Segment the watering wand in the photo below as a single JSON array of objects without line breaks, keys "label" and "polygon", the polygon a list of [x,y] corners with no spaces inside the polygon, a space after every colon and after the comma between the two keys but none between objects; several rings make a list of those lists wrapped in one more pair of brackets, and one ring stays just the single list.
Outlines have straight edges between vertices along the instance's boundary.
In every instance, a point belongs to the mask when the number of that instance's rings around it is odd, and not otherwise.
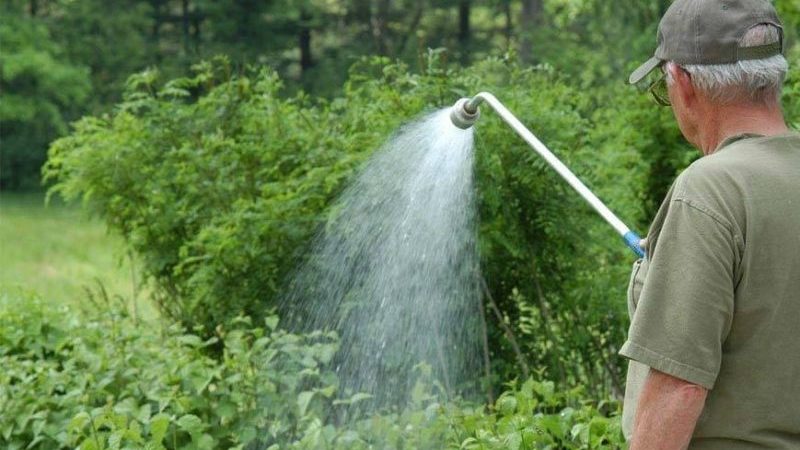
[{"label": "watering wand", "polygon": [[482,92],[471,98],[462,98],[452,107],[450,118],[455,126],[462,129],[467,129],[473,126],[480,116],[479,105],[485,102],[494,109],[507,124],[521,137],[562,177],[622,236],[626,244],[630,248],[640,257],[644,257],[645,253],[639,243],[641,238],[629,228],[591,191],[537,138],[492,94],[487,92]]}]

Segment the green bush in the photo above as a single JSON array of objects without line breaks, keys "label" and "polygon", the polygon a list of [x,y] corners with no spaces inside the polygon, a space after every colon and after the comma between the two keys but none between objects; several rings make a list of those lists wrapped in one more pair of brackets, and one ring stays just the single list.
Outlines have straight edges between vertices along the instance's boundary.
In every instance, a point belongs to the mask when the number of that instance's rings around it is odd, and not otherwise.
[{"label": "green bush", "polygon": [[327,134],[324,125],[334,113],[303,108],[304,99],[282,100],[275,96],[281,81],[264,71],[253,80],[221,72],[230,68],[204,65],[193,78],[175,80],[157,90],[155,72],[147,72],[132,78],[126,100],[112,117],[86,118],[76,124],[75,134],[54,144],[47,171],[58,174],[64,182],[58,187],[67,194],[83,194],[116,231],[120,231],[143,257],[145,272],[156,280],[156,295],[163,312],[188,324],[214,325],[244,312],[262,318],[284,275],[337,184],[355,162],[336,149],[342,137]]},{"label": "green bush", "polygon": [[[335,377],[321,367],[330,360],[336,349],[336,337],[317,333],[301,337],[275,329],[279,320],[272,315],[259,325],[242,316],[216,328],[213,337],[205,339],[176,325],[136,323],[128,317],[115,313],[114,305],[101,305],[112,312],[80,314],[65,307],[54,311],[36,297],[0,295],[0,392],[0,446],[11,449],[26,448],[121,448],[143,448],[148,442],[159,448],[231,448],[257,442],[290,441],[302,434],[306,425],[319,415],[316,401],[298,405],[298,399],[315,396],[331,397],[336,389]],[[219,358],[209,356],[209,346],[220,346],[223,352]]]},{"label": "green bush", "polygon": [[[432,51],[420,75],[380,58],[363,60],[354,66],[342,97],[331,101],[315,100],[303,95],[281,98],[281,81],[268,70],[234,73],[225,60],[197,65],[193,77],[161,82],[153,70],[131,77],[125,99],[111,116],[83,118],[72,134],[53,143],[45,172],[59,194],[82,198],[138,251],[147,274],[155,281],[154,295],[164,314],[188,327],[204,325],[203,337],[211,337],[215,326],[243,314],[259,322],[274,308],[289,275],[302,259],[311,235],[326,221],[328,206],[374,150],[401,124],[430,109],[451,105],[456,98],[483,90],[494,92],[630,226],[643,233],[675,175],[699,154],[684,142],[669,110],[655,106],[646,96],[625,85],[594,92],[579,91],[550,67],[523,67],[512,59],[489,59],[464,70],[446,67],[439,52]],[[480,221],[479,240],[483,276],[498,313],[488,306],[493,383],[536,372],[562,386],[586,385],[597,399],[622,394],[625,362],[615,353],[627,330],[624,291],[632,256],[613,231],[534,153],[493,113],[486,111],[476,129],[476,170]],[[797,104],[788,96],[787,111],[796,123]],[[793,76],[786,93],[796,92],[799,84]]]},{"label": "green bush", "polygon": [[[82,313],[66,308],[55,309],[35,296],[2,294],[0,304],[0,446],[9,449],[223,449],[262,448],[331,449],[406,448],[424,449],[577,448],[619,448],[622,444],[617,417],[614,403],[596,407],[582,399],[580,390],[558,393],[553,383],[529,381],[502,394],[491,413],[482,408],[462,403],[439,404],[429,369],[421,367],[418,383],[408,406],[394,413],[365,415],[358,405],[370,399],[361,393],[347,399],[339,399],[336,380],[326,365],[336,349],[336,336],[313,334],[304,336],[289,334],[276,328],[277,318],[271,315],[260,327],[243,316],[215,329],[215,337],[205,340],[175,324],[137,323],[114,304],[103,304],[105,312],[90,311]],[[209,358],[208,346],[222,346],[222,358]]]},{"label": "green bush", "polygon": [[[262,71],[251,78],[230,73],[228,63],[199,65],[195,77],[175,80],[158,89],[154,71],[132,77],[126,100],[113,116],[80,120],[73,135],[54,143],[46,171],[51,178],[59,177],[58,190],[69,196],[83,195],[112,228],[121,232],[142,256],[146,272],[156,280],[158,302],[166,314],[187,324],[215,324],[242,313],[262,318],[273,304],[283,280],[301,255],[305,243],[322,218],[322,212],[362,160],[403,117],[408,117],[413,106],[397,110],[397,117],[386,111],[397,109],[385,102],[366,109],[343,100],[315,105],[303,95],[285,101],[278,96],[281,83],[272,72]],[[383,120],[371,120],[380,113]]]}]

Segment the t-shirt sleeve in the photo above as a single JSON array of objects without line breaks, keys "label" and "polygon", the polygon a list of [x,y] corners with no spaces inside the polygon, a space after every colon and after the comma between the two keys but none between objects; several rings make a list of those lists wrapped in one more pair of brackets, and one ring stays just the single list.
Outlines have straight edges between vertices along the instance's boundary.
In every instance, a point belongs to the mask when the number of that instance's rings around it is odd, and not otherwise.
[{"label": "t-shirt sleeve", "polygon": [[649,262],[649,267],[637,306],[632,318],[628,339],[621,349],[620,354],[657,370],[712,390],[720,369],[723,343],[730,329],[734,308],[735,239],[731,226],[721,216],[702,206],[685,199],[672,199]]}]

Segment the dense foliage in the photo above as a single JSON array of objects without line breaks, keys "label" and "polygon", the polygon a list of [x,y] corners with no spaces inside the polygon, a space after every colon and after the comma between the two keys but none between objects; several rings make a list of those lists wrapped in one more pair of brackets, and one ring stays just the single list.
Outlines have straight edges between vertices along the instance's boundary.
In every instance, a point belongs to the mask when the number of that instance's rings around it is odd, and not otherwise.
[{"label": "dense foliage", "polygon": [[[156,279],[156,298],[165,314],[189,326],[203,324],[208,334],[216,325],[244,313],[260,320],[274,306],[286,277],[299,260],[312,233],[325,219],[325,208],[362,162],[401,121],[410,119],[424,109],[452,103],[460,94],[486,88],[498,94],[568,160],[587,172],[608,165],[600,151],[584,139],[590,125],[581,113],[583,97],[546,68],[524,69],[512,61],[489,60],[462,72],[442,68],[433,52],[427,73],[412,76],[402,67],[377,59],[355,68],[345,97],[331,102],[313,102],[302,96],[284,100],[279,97],[280,80],[274,75],[263,71],[251,77],[232,74],[225,63],[198,66],[196,76],[158,84],[152,71],[131,78],[131,89],[114,116],[82,119],[71,136],[54,143],[46,173],[60,181],[55,188],[70,197],[81,196],[143,256],[146,273]],[[524,340],[524,355],[537,363],[532,367],[568,383],[567,373],[581,373],[578,379],[603,388],[607,370],[618,370],[611,342],[617,341],[624,328],[621,285],[627,259],[613,235],[498,119],[488,114],[478,133],[482,257],[490,290]],[[595,177],[600,184],[617,186],[608,196],[631,206],[637,202],[624,198],[640,175],[635,169],[642,164],[635,147],[608,145],[606,158],[627,158],[625,165]],[[576,292],[582,281],[579,274],[591,267],[598,256],[609,260],[604,273],[591,273],[595,285],[605,278],[609,290]],[[519,369],[502,363],[515,358],[499,357],[496,362],[503,378]],[[587,328],[570,336],[560,331],[576,320]],[[576,245],[593,230],[600,237],[597,245]],[[628,216],[638,218],[642,213],[630,207]],[[590,154],[598,164],[594,166],[582,156]],[[499,332],[493,340],[504,341]]]},{"label": "dense foliage", "polygon": [[55,138],[67,132],[67,123],[74,118],[91,90],[87,67],[67,63],[63,57],[64,50],[50,35],[46,27],[27,17],[21,17],[12,22],[7,20],[0,21],[0,40],[2,47],[0,54],[0,90],[2,94],[0,105],[0,123],[2,127],[2,151],[0,155],[0,185],[4,188],[22,188],[39,187],[38,169],[44,163],[46,146]]},{"label": "dense foliage", "polygon": [[[233,74],[225,62],[218,65],[201,64],[195,77],[174,80],[159,88],[155,72],[146,72],[130,79],[131,89],[115,115],[105,118],[86,118],[78,123],[74,134],[54,145],[47,171],[63,179],[59,189],[70,195],[85,194],[112,227],[122,232],[144,257],[145,270],[159,281],[157,294],[164,313],[185,323],[214,325],[243,312],[261,318],[273,303],[284,275],[293,267],[307,238],[319,221],[321,212],[368,151],[399,121],[384,113],[390,107],[378,105],[353,107],[343,100],[315,107],[303,96],[285,100],[276,95],[282,84],[275,75],[265,70],[250,78]],[[377,113],[390,123],[371,120]]]},{"label": "dense foliage", "polygon": [[[277,319],[271,316],[259,325],[242,316],[216,328],[214,337],[206,340],[178,325],[138,324],[112,304],[102,304],[104,312],[80,312],[64,308],[57,309],[30,295],[0,295],[0,447],[11,450],[27,448],[52,449],[241,449],[246,448],[343,449],[391,448],[442,449],[620,448],[622,444],[618,420],[607,414],[616,412],[616,405],[581,403],[579,390],[558,393],[551,382],[528,381],[511,387],[498,400],[492,411],[462,403],[439,404],[423,366],[414,396],[404,409],[379,415],[363,413],[359,405],[370,398],[358,394],[348,399],[337,398],[337,380],[325,367],[336,348],[335,335],[291,335],[276,328]],[[214,344],[224,347],[222,358],[210,358],[205,350]],[[109,301],[99,294],[97,302]]]},{"label": "dense foliage", "polygon": [[[251,326],[249,319],[240,318],[216,329],[214,337],[205,340],[176,326],[134,323],[102,295],[97,306],[106,311],[86,318],[67,308],[55,309],[36,298],[4,296],[0,300],[0,357],[4,369],[0,379],[0,407],[3,411],[0,438],[4,448],[72,448],[83,441],[83,448],[119,448],[120,440],[127,444],[163,443],[172,448],[194,448],[187,445],[192,441],[199,448],[225,448],[252,441],[270,424],[269,433],[275,437],[292,436],[305,413],[294,408],[296,397],[302,390],[325,386],[326,377],[314,375],[318,365],[329,360],[335,350],[335,341],[327,336],[295,336],[274,330],[278,319],[269,317],[260,327]],[[211,359],[203,349],[224,341],[222,358]]]},{"label": "dense foliage", "polygon": [[[29,56],[13,36],[24,37],[26,46],[48,54],[53,61],[36,60],[33,72],[23,77],[29,83],[41,77],[58,79],[60,88],[55,94],[28,84],[22,92],[51,109],[50,116],[73,119],[76,113],[106,113],[119,101],[129,74],[155,66],[170,79],[184,74],[191,65],[218,54],[228,55],[236,67],[257,63],[277,71],[286,84],[285,96],[301,89],[315,96],[333,97],[341,93],[350,66],[364,55],[381,55],[418,69],[424,66],[423,52],[429,48],[450,48],[450,60],[463,65],[515,51],[526,64],[546,63],[570,76],[570,84],[579,88],[604,90],[621,82],[626,72],[652,52],[656,25],[671,0],[616,2],[595,0],[285,0],[219,2],[207,0],[5,0],[0,7],[3,25],[3,56],[12,59]],[[16,155],[13,164],[5,161],[0,186],[6,189],[35,186],[48,141],[66,131],[61,125],[42,130],[54,117],[2,116],[5,153]],[[800,14],[795,0],[775,0],[785,21],[789,42],[796,40]],[[4,80],[0,85],[6,96],[20,88]],[[32,130],[39,130],[36,139],[29,139]],[[28,32],[32,25],[38,29],[35,36]],[[76,68],[81,76],[66,74]]]},{"label": "dense foliage", "polygon": [[[403,120],[410,120],[424,110],[447,105],[466,93],[486,89],[498,95],[635,229],[643,230],[674,176],[696,153],[684,145],[668,109],[657,107],[633,89],[617,89],[593,96],[573,88],[549,67],[525,68],[513,59],[490,59],[462,71],[446,66],[437,52],[430,52],[425,73],[412,75],[402,64],[390,64],[384,59],[365,60],[354,67],[343,97],[330,101],[313,100],[302,94],[286,99],[281,96],[282,81],[270,71],[236,73],[224,59],[196,66],[194,76],[163,82],[153,70],[131,77],[125,98],[113,115],[85,118],[76,124],[75,133],[54,143],[46,171],[63,195],[82,198],[141,254],[146,273],[156,281],[155,297],[164,314],[188,326],[203,325],[209,337],[215,326],[243,313],[260,321],[275,305],[288,276],[301,259],[311,236],[326,220],[326,208],[366,158]],[[492,320],[493,385],[518,373],[540,373],[565,385],[586,384],[598,396],[622,393],[622,361],[615,353],[627,327],[623,289],[631,257],[606,225],[494,115],[487,114],[477,128],[477,171],[480,215],[480,251]],[[787,91],[796,89],[796,79],[791,79]]]}]

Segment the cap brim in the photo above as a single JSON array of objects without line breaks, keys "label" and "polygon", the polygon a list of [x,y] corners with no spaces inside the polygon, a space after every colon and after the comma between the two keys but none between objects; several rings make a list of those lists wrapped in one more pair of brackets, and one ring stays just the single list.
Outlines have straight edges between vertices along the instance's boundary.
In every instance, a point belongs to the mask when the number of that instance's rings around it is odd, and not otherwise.
[{"label": "cap brim", "polygon": [[662,60],[654,56],[640,66],[630,75],[629,82],[631,84],[636,84],[644,78],[661,64]]}]

